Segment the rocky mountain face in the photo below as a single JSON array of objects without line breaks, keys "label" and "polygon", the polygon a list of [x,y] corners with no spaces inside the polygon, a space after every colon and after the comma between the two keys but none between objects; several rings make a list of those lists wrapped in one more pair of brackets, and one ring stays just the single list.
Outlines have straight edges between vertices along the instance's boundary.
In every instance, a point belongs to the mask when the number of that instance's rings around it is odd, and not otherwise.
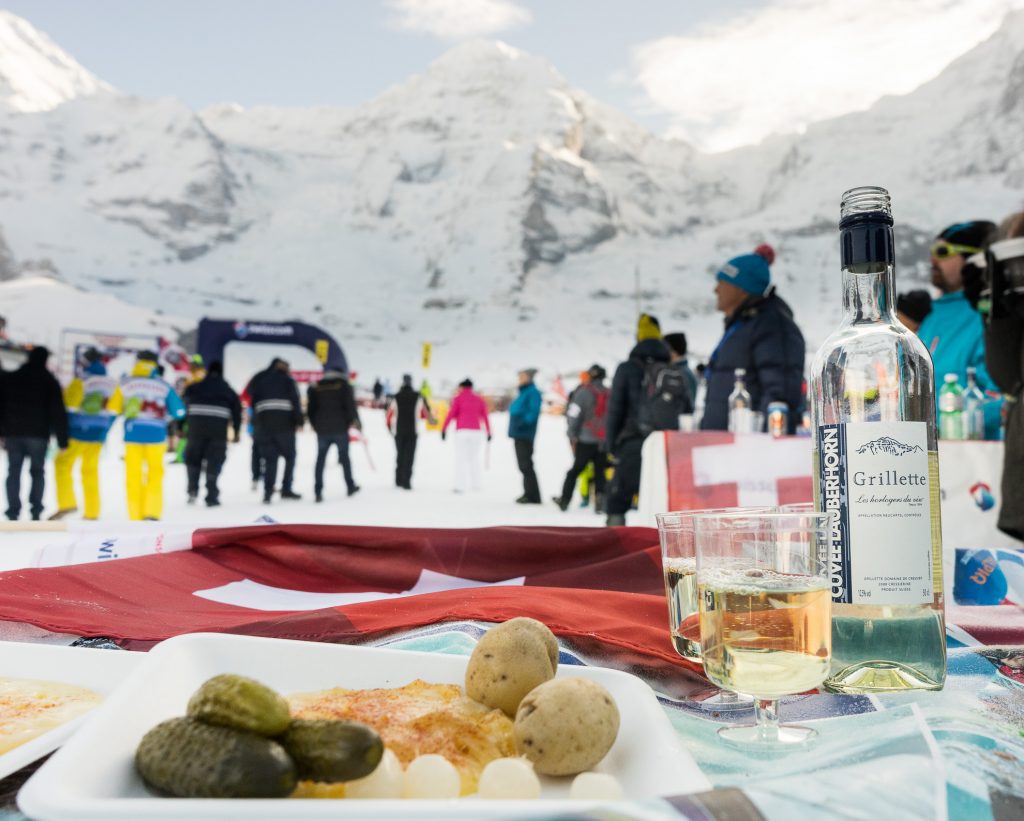
[{"label": "rocky mountain face", "polygon": [[894,195],[902,288],[924,280],[926,244],[945,223],[977,217],[996,219],[1024,204],[1024,13],[1017,13],[992,37],[911,95],[884,99],[870,109],[722,155],[703,155],[681,142],[662,140],[570,85],[546,62],[494,41],[460,44],[410,80],[355,108],[284,109],[222,105],[195,112],[173,99],[148,100],[115,93],[19,18],[0,16],[0,49],[14,37],[41,56],[0,61],[0,278],[41,272],[148,307],[187,317],[304,318],[334,332],[359,370],[392,373],[415,366],[421,341],[433,341],[437,376],[503,379],[519,366],[572,373],[596,360],[609,366],[628,351],[636,308],[657,312],[666,330],[686,330],[698,355],[710,352],[721,328],[711,298],[712,274],[724,260],[767,240],[779,252],[773,275],[803,326],[812,350],[839,316],[836,216],[841,191],[860,184],[884,184]]}]

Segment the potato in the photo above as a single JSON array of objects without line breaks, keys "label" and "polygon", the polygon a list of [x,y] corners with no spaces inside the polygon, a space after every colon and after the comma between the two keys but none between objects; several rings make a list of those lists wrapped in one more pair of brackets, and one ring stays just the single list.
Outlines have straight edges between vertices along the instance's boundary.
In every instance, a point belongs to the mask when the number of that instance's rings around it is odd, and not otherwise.
[{"label": "potato", "polygon": [[549,681],[537,687],[522,700],[515,718],[514,735],[517,751],[533,762],[537,772],[546,775],[573,775],[590,769],[598,764],[610,750],[617,736],[620,720],[618,708],[611,694],[600,684],[584,678],[564,678]]},{"label": "potato", "polygon": [[512,630],[514,625],[517,629],[531,630],[542,640],[548,653],[553,672],[557,672],[559,657],[559,646],[556,638],[553,633],[543,622],[527,617],[517,617],[501,624],[498,628]]},{"label": "potato", "polygon": [[468,664],[465,679],[466,694],[472,699],[492,708],[500,709],[507,715],[513,718],[523,697],[537,686],[553,678],[557,667],[558,647],[553,635],[546,626],[532,619],[516,618],[498,625],[487,631],[475,647]]}]

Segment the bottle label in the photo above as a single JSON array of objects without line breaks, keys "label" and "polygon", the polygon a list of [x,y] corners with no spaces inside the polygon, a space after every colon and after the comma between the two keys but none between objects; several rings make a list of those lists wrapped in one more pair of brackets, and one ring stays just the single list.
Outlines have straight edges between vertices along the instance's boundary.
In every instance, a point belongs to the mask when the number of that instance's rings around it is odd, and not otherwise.
[{"label": "bottle label", "polygon": [[926,423],[905,421],[834,424],[817,427],[820,510],[833,514],[827,553],[834,602],[870,605],[913,605],[933,602],[932,515]]}]

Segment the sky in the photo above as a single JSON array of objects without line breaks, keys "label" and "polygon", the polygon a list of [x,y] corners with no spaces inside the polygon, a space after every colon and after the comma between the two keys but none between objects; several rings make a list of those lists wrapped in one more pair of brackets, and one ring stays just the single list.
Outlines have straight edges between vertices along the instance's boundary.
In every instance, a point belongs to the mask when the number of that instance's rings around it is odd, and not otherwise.
[{"label": "sky", "polygon": [[496,38],[548,60],[576,87],[626,113],[656,133],[688,140],[703,150],[717,151],[757,142],[771,134],[802,129],[816,121],[867,108],[883,95],[908,93],[994,32],[1007,9],[1024,6],[1024,0],[625,0],[145,0],[5,0],[2,7],[29,20],[97,76],[121,90],[148,97],[176,96],[195,109],[221,102],[289,106],[358,105],[417,72],[456,43],[474,37]]}]

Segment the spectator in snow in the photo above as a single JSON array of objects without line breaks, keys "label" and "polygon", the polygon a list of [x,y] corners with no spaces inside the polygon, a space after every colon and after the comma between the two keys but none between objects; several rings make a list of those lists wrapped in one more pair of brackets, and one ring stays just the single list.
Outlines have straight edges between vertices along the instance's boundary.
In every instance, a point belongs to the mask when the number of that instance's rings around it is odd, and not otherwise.
[{"label": "spectator in snow", "polygon": [[55,436],[62,452],[68,447],[68,418],[59,383],[46,367],[49,351],[42,346],[31,349],[27,362],[16,371],[0,375],[0,429],[5,437],[8,461],[6,489],[8,506],[6,512],[7,518],[13,521],[19,518],[22,504],[20,496],[23,462],[28,461],[31,480],[29,497],[30,513],[33,520],[39,520],[43,509],[46,453],[50,437]]},{"label": "spectator in snow", "polygon": [[412,376],[407,374],[402,377],[402,386],[392,400],[386,415],[389,427],[395,438],[397,454],[396,467],[396,487],[411,490],[411,480],[418,435],[418,419],[425,418],[433,425],[434,419],[429,403],[422,393],[414,390]]},{"label": "spectator in snow", "polygon": [[84,519],[95,520],[99,518],[101,505],[99,463],[102,447],[115,418],[107,406],[117,390],[117,382],[108,375],[100,353],[94,347],[85,352],[85,362],[81,374],[71,381],[64,393],[65,404],[69,412],[69,446],[55,458],[58,511],[52,518],[58,519],[78,509],[72,472],[75,464],[81,458],[81,477],[84,499]]},{"label": "spectator in snow", "polygon": [[224,379],[222,363],[214,360],[204,372],[203,378],[185,388],[183,399],[187,409],[188,437],[184,455],[186,467],[188,503],[194,503],[198,495],[201,475],[205,467],[206,481],[205,503],[209,507],[220,506],[218,479],[226,458],[229,423],[234,432],[234,442],[239,442],[241,426],[241,403],[237,394]]},{"label": "spectator in snow", "polygon": [[606,370],[596,363],[586,373],[587,379],[572,393],[566,412],[568,423],[568,436],[574,457],[573,465],[566,474],[561,495],[553,499],[563,512],[568,508],[578,478],[588,465],[592,465],[595,490],[595,513],[604,512],[606,458],[605,448],[608,396],[608,390],[604,383]]},{"label": "spectator in snow", "polygon": [[534,383],[535,369],[529,368],[518,372],[519,392],[509,409],[509,437],[513,439],[518,467],[523,477],[524,487],[523,495],[516,500],[519,504],[540,504],[541,500],[539,487],[533,463],[533,450],[542,403],[542,398],[540,392]]},{"label": "spectator in snow", "polygon": [[725,330],[704,371],[707,385],[704,413],[700,426],[702,430],[727,430],[729,417],[728,398],[734,388],[734,370],[746,369],[746,389],[750,395],[753,410],[764,413],[769,403],[782,402],[788,406],[788,433],[794,434],[803,412],[803,377],[805,342],[789,307],[776,293],[771,283],[770,266],[775,256],[771,246],[761,245],[753,253],[731,258],[716,275],[717,308],[725,316]]},{"label": "spectator in snow", "polygon": [[[941,296],[932,302],[932,310],[923,320],[917,333],[929,351],[933,360],[936,385],[935,391],[937,403],[946,373],[955,374],[961,385],[967,385],[967,367],[975,367],[977,384],[984,392],[999,392],[986,367],[985,354],[984,323],[980,315],[969,302],[964,292],[963,274],[968,258],[984,250],[995,234],[996,226],[991,222],[980,220],[951,225],[940,233],[930,250],[932,284],[941,292]],[[1001,421],[1001,401],[996,399],[984,405],[985,439],[998,439]]]},{"label": "spectator in snow", "polygon": [[114,414],[124,414],[124,427],[126,488],[129,518],[133,520],[159,520],[162,514],[164,465],[167,449],[168,423],[185,417],[185,407],[172,387],[158,376],[157,354],[145,350],[139,353],[129,379],[123,381],[107,405]]},{"label": "spectator in snow", "polygon": [[644,398],[644,382],[647,371],[668,370],[670,357],[669,350],[662,340],[658,320],[653,316],[640,314],[637,331],[637,343],[630,352],[628,360],[618,366],[613,378],[608,404],[606,439],[608,451],[614,459],[614,473],[606,498],[607,526],[625,526],[625,517],[639,489],[641,466],[641,452],[644,440],[651,431]]},{"label": "spectator in snow", "polygon": [[686,400],[680,408],[680,414],[692,414],[694,410],[694,404],[697,388],[697,377],[688,364],[687,355],[688,347],[686,335],[680,332],[666,334],[663,338],[664,342],[668,346],[670,355],[670,364],[679,370],[683,376],[687,389]]},{"label": "spectator in snow", "polygon": [[932,310],[932,298],[926,290],[913,290],[897,296],[896,303],[897,316],[901,323],[913,332],[917,333],[923,321]]},{"label": "spectator in snow", "polygon": [[284,471],[280,496],[284,499],[301,499],[300,495],[294,492],[292,487],[296,454],[296,433],[303,425],[303,414],[296,384],[290,375],[288,362],[275,357],[266,370],[255,375],[251,381],[248,390],[254,412],[254,435],[263,464],[264,480],[264,503],[269,504],[275,489],[279,459],[284,458]]},{"label": "spectator in snow", "polygon": [[348,496],[352,496],[360,490],[354,479],[349,454],[349,427],[362,430],[352,387],[341,371],[327,370],[320,381],[309,388],[307,396],[307,412],[310,422],[317,434],[318,449],[315,470],[315,497],[317,502],[323,502],[323,476],[327,455],[332,445],[337,447]]},{"label": "spectator in snow", "polygon": [[459,384],[459,390],[451,404],[441,432],[442,440],[446,439],[448,426],[455,423],[456,468],[455,477],[455,493],[462,493],[468,490],[478,490],[481,485],[481,457],[480,453],[485,437],[487,442],[491,442],[491,431],[486,404],[483,398],[473,391],[473,382],[467,378]]}]

